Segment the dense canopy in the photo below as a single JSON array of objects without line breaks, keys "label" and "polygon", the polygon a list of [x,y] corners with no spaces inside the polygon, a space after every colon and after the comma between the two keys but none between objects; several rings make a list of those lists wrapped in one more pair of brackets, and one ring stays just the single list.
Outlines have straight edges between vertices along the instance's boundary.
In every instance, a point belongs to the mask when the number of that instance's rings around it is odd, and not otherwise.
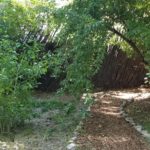
[{"label": "dense canopy", "polygon": [[145,66],[150,70],[150,0],[127,0],[123,1],[119,0],[73,0],[66,6],[59,8],[56,4],[54,0],[0,0],[0,131],[8,130],[30,118],[29,95],[34,88],[39,84],[38,80],[40,77],[48,72],[50,77],[57,77],[61,76],[64,80],[60,83],[65,91],[75,93],[80,93],[90,91],[92,88],[91,80],[100,68],[104,58],[108,47],[112,45],[118,45],[131,59],[139,58]]},{"label": "dense canopy", "polygon": [[91,87],[89,81],[99,68],[102,61],[107,48],[110,45],[119,45],[129,56],[133,57],[137,57],[141,59],[144,64],[148,65],[150,60],[150,41],[149,43],[150,35],[150,4],[149,0],[134,0],[130,1],[110,0],[75,0],[67,6],[62,9],[58,10],[56,16],[58,17],[58,21],[61,25],[61,31],[58,37],[59,42],[64,46],[58,51],[58,57],[61,58],[61,65],[64,64],[67,74],[66,82],[63,83],[74,91],[78,89],[87,89]]}]

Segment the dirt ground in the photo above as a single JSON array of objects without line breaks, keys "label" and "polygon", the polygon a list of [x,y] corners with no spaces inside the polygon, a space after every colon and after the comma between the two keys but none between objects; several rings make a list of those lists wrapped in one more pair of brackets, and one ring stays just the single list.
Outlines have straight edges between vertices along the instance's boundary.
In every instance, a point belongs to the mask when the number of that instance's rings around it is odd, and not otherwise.
[{"label": "dirt ground", "polygon": [[135,90],[111,91],[95,93],[96,100],[95,104],[91,107],[91,113],[90,117],[84,120],[84,124],[81,130],[78,138],[76,142],[78,146],[77,150],[150,150],[150,146],[148,142],[128,123],[126,122],[122,116],[121,117],[120,110],[121,100],[134,99],[143,99],[150,96],[150,90],[144,89],[137,89]]}]

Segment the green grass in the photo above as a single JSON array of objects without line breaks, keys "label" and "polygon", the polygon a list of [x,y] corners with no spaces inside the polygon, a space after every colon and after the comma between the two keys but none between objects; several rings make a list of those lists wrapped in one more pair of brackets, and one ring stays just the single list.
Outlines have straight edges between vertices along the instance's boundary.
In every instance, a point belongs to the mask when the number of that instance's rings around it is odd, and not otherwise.
[{"label": "green grass", "polygon": [[150,122],[146,122],[144,123],[143,124],[144,128],[150,133]]},{"label": "green grass", "polygon": [[45,130],[46,137],[48,136],[52,136],[58,132],[63,132],[67,135],[72,134],[73,131],[78,124],[83,114],[82,109],[83,111],[83,109],[80,103],[82,103],[81,102],[75,99],[65,100],[63,100],[57,96],[54,95],[54,96],[46,98],[45,97],[39,98],[38,99],[35,97],[33,98],[32,103],[33,110],[36,109],[41,109],[41,114],[40,114],[37,112],[33,112],[33,118],[40,118],[40,115],[47,112],[52,112],[51,116],[50,117],[52,122],[54,122],[55,126]]},{"label": "green grass", "polygon": [[[88,103],[74,98],[75,97],[65,95],[61,96],[42,93],[38,93],[37,95],[33,95],[30,105],[31,106],[33,110],[31,119],[27,121],[25,125],[20,127],[18,126],[11,135],[5,135],[1,137],[0,138],[4,140],[4,141],[14,141],[14,139],[20,141],[20,140],[26,143],[30,147],[37,147],[37,145],[34,145],[34,141],[36,140],[43,146],[51,144],[57,147],[66,147],[68,141],[73,134],[74,129],[76,128],[82,118],[87,112],[85,111],[88,107]],[[5,138],[9,138],[7,139],[5,140]],[[49,141],[48,143],[46,142]]]},{"label": "green grass", "polygon": [[55,99],[57,100],[43,101],[37,101],[33,100],[32,103],[32,107],[35,108],[41,108],[42,110],[42,112],[46,112],[50,110],[59,110],[63,111],[62,110],[66,113],[68,114],[73,112],[74,110],[75,112],[76,103],[74,102],[63,102],[59,100]]}]

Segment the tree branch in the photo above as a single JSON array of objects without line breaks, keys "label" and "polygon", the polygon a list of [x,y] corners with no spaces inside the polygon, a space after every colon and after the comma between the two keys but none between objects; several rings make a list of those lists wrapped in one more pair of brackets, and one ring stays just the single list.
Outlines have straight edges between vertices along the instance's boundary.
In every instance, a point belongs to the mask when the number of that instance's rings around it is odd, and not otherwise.
[{"label": "tree branch", "polygon": [[116,34],[129,44],[138,55],[144,63],[144,64],[148,64],[144,59],[144,57],[141,52],[139,48],[136,46],[135,42],[134,42],[126,37],[121,33],[115,29],[113,28],[109,28],[110,31]]}]

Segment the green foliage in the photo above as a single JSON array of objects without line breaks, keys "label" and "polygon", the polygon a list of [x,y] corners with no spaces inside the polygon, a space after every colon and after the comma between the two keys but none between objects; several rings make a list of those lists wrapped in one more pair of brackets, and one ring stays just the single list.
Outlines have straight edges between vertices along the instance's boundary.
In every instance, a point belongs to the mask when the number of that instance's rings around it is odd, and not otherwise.
[{"label": "green foliage", "polygon": [[84,98],[84,104],[87,108],[88,107],[94,103],[94,99],[93,98],[90,94],[86,94]]},{"label": "green foliage", "polygon": [[91,94],[83,94],[83,98],[82,96],[84,103],[83,102],[84,106],[82,109],[81,114],[82,112],[82,117],[84,118],[90,115],[90,108],[92,104],[93,106],[94,100],[94,99]]},{"label": "green foliage", "polygon": [[[52,97],[44,99],[42,98],[38,99],[38,100],[34,98],[32,102],[32,106],[35,110],[40,108],[41,110],[40,116],[34,116],[40,118],[41,115],[45,113],[50,112],[49,118],[54,124],[54,126],[53,126],[47,130],[46,131],[45,136],[49,137],[50,136],[55,135],[55,137],[58,133],[57,132],[61,133],[65,132],[65,135],[72,134],[73,131],[79,122],[81,118],[83,113],[82,113],[81,109],[84,109],[84,104],[81,104],[78,100],[71,97],[70,98],[69,100],[62,100],[62,98],[57,95],[57,96]],[[39,112],[38,113],[39,115]]]},{"label": "green foliage", "polygon": [[[66,79],[62,81],[63,90],[75,93],[89,92],[92,88],[91,79],[99,69],[105,55],[106,49],[110,44],[115,44],[121,47],[132,57],[139,57],[144,62],[148,62],[147,68],[150,69],[149,65],[150,59],[150,44],[149,40],[150,36],[150,12],[149,14],[150,4],[149,0],[134,0],[130,1],[110,0],[75,0],[66,7],[56,10],[53,1],[41,0],[28,0],[24,1],[12,0],[0,0],[0,71],[0,114],[6,114],[0,117],[1,131],[7,129],[9,130],[17,124],[19,124],[29,117],[28,104],[28,97],[29,91],[37,85],[36,80],[50,68],[54,76],[66,75]],[[56,40],[61,46],[54,54],[46,54],[40,51],[43,49],[43,45],[38,43],[36,38],[37,34],[42,32],[44,36],[49,36],[48,40],[51,41]],[[70,113],[74,108],[71,103],[64,108],[66,114]],[[57,103],[46,105],[46,109],[53,107],[57,107]],[[12,117],[19,119],[11,119]]]},{"label": "green foliage", "polygon": [[66,115],[70,114],[71,113],[75,110],[75,107],[73,103],[71,102],[64,102],[57,99],[52,100],[54,99],[50,100],[51,101],[32,101],[32,107],[35,108],[41,108],[43,112],[48,112],[46,111],[58,109],[59,110],[63,110]]},{"label": "green foliage", "polygon": [[53,30],[55,25],[53,22],[53,17],[52,13],[54,9],[54,4],[53,2],[49,2],[45,0],[44,1],[40,0],[28,0],[24,1],[10,0],[6,1],[0,0],[2,1],[0,4],[3,4],[3,7],[0,5],[2,8],[0,12],[0,37],[3,38],[7,37],[7,38],[18,41],[25,44],[27,42],[33,41],[36,33],[37,34],[43,30],[45,35],[52,31]]},{"label": "green foliage", "polygon": [[[43,46],[37,42],[34,38],[34,34],[41,29],[42,25],[45,25],[46,21],[49,21],[50,13],[53,10],[49,9],[55,6],[53,4],[45,1],[38,1],[34,0],[23,2],[22,3],[16,0],[9,0],[7,1],[0,1],[0,7],[2,8],[0,11],[0,72],[0,132],[9,132],[13,128],[21,124],[23,124],[26,119],[30,119],[32,110],[30,100],[30,92],[37,84],[37,78],[38,78],[47,71],[49,58],[49,54],[42,53]],[[50,31],[53,24],[49,25],[47,23],[47,29],[43,30],[48,33],[48,28]]]},{"label": "green foliage", "polygon": [[0,132],[6,132],[8,133],[14,128],[24,124],[24,122],[26,119],[30,119],[31,109],[32,111],[29,101],[30,100],[26,98],[28,97],[29,99],[29,95],[25,95],[25,94],[24,92],[18,94],[22,94],[23,95],[19,96],[16,94],[12,94],[8,96],[4,96],[0,95]]},{"label": "green foliage", "polygon": [[[149,40],[150,30],[150,16],[149,12],[150,6],[149,0],[134,0],[130,1],[110,0],[75,0],[67,6],[57,11],[56,16],[56,22],[61,24],[61,30],[58,36],[58,41],[63,45],[52,58],[53,62],[52,67],[56,75],[60,74],[60,72],[66,72],[66,78],[63,82],[64,89],[73,93],[76,91],[81,92],[86,91],[92,88],[90,81],[93,76],[99,68],[103,60],[107,45],[113,44],[121,46],[131,57],[138,57],[145,63],[149,50],[150,44]],[[150,57],[147,59],[150,60]]]},{"label": "green foliage", "polygon": [[41,62],[38,57],[39,50],[37,45],[35,45],[31,47],[28,46],[23,48],[26,50],[22,53],[18,54],[16,51],[16,43],[13,42],[8,40],[1,40],[0,43],[0,78],[1,76],[0,85],[0,117],[0,121],[1,131],[5,131],[7,127],[8,132],[12,127],[18,126],[17,125],[24,122],[24,120],[29,118],[29,114],[31,113],[29,105],[29,92],[36,84],[36,80],[39,76],[45,72],[46,68],[46,63],[45,65],[43,58]]}]

